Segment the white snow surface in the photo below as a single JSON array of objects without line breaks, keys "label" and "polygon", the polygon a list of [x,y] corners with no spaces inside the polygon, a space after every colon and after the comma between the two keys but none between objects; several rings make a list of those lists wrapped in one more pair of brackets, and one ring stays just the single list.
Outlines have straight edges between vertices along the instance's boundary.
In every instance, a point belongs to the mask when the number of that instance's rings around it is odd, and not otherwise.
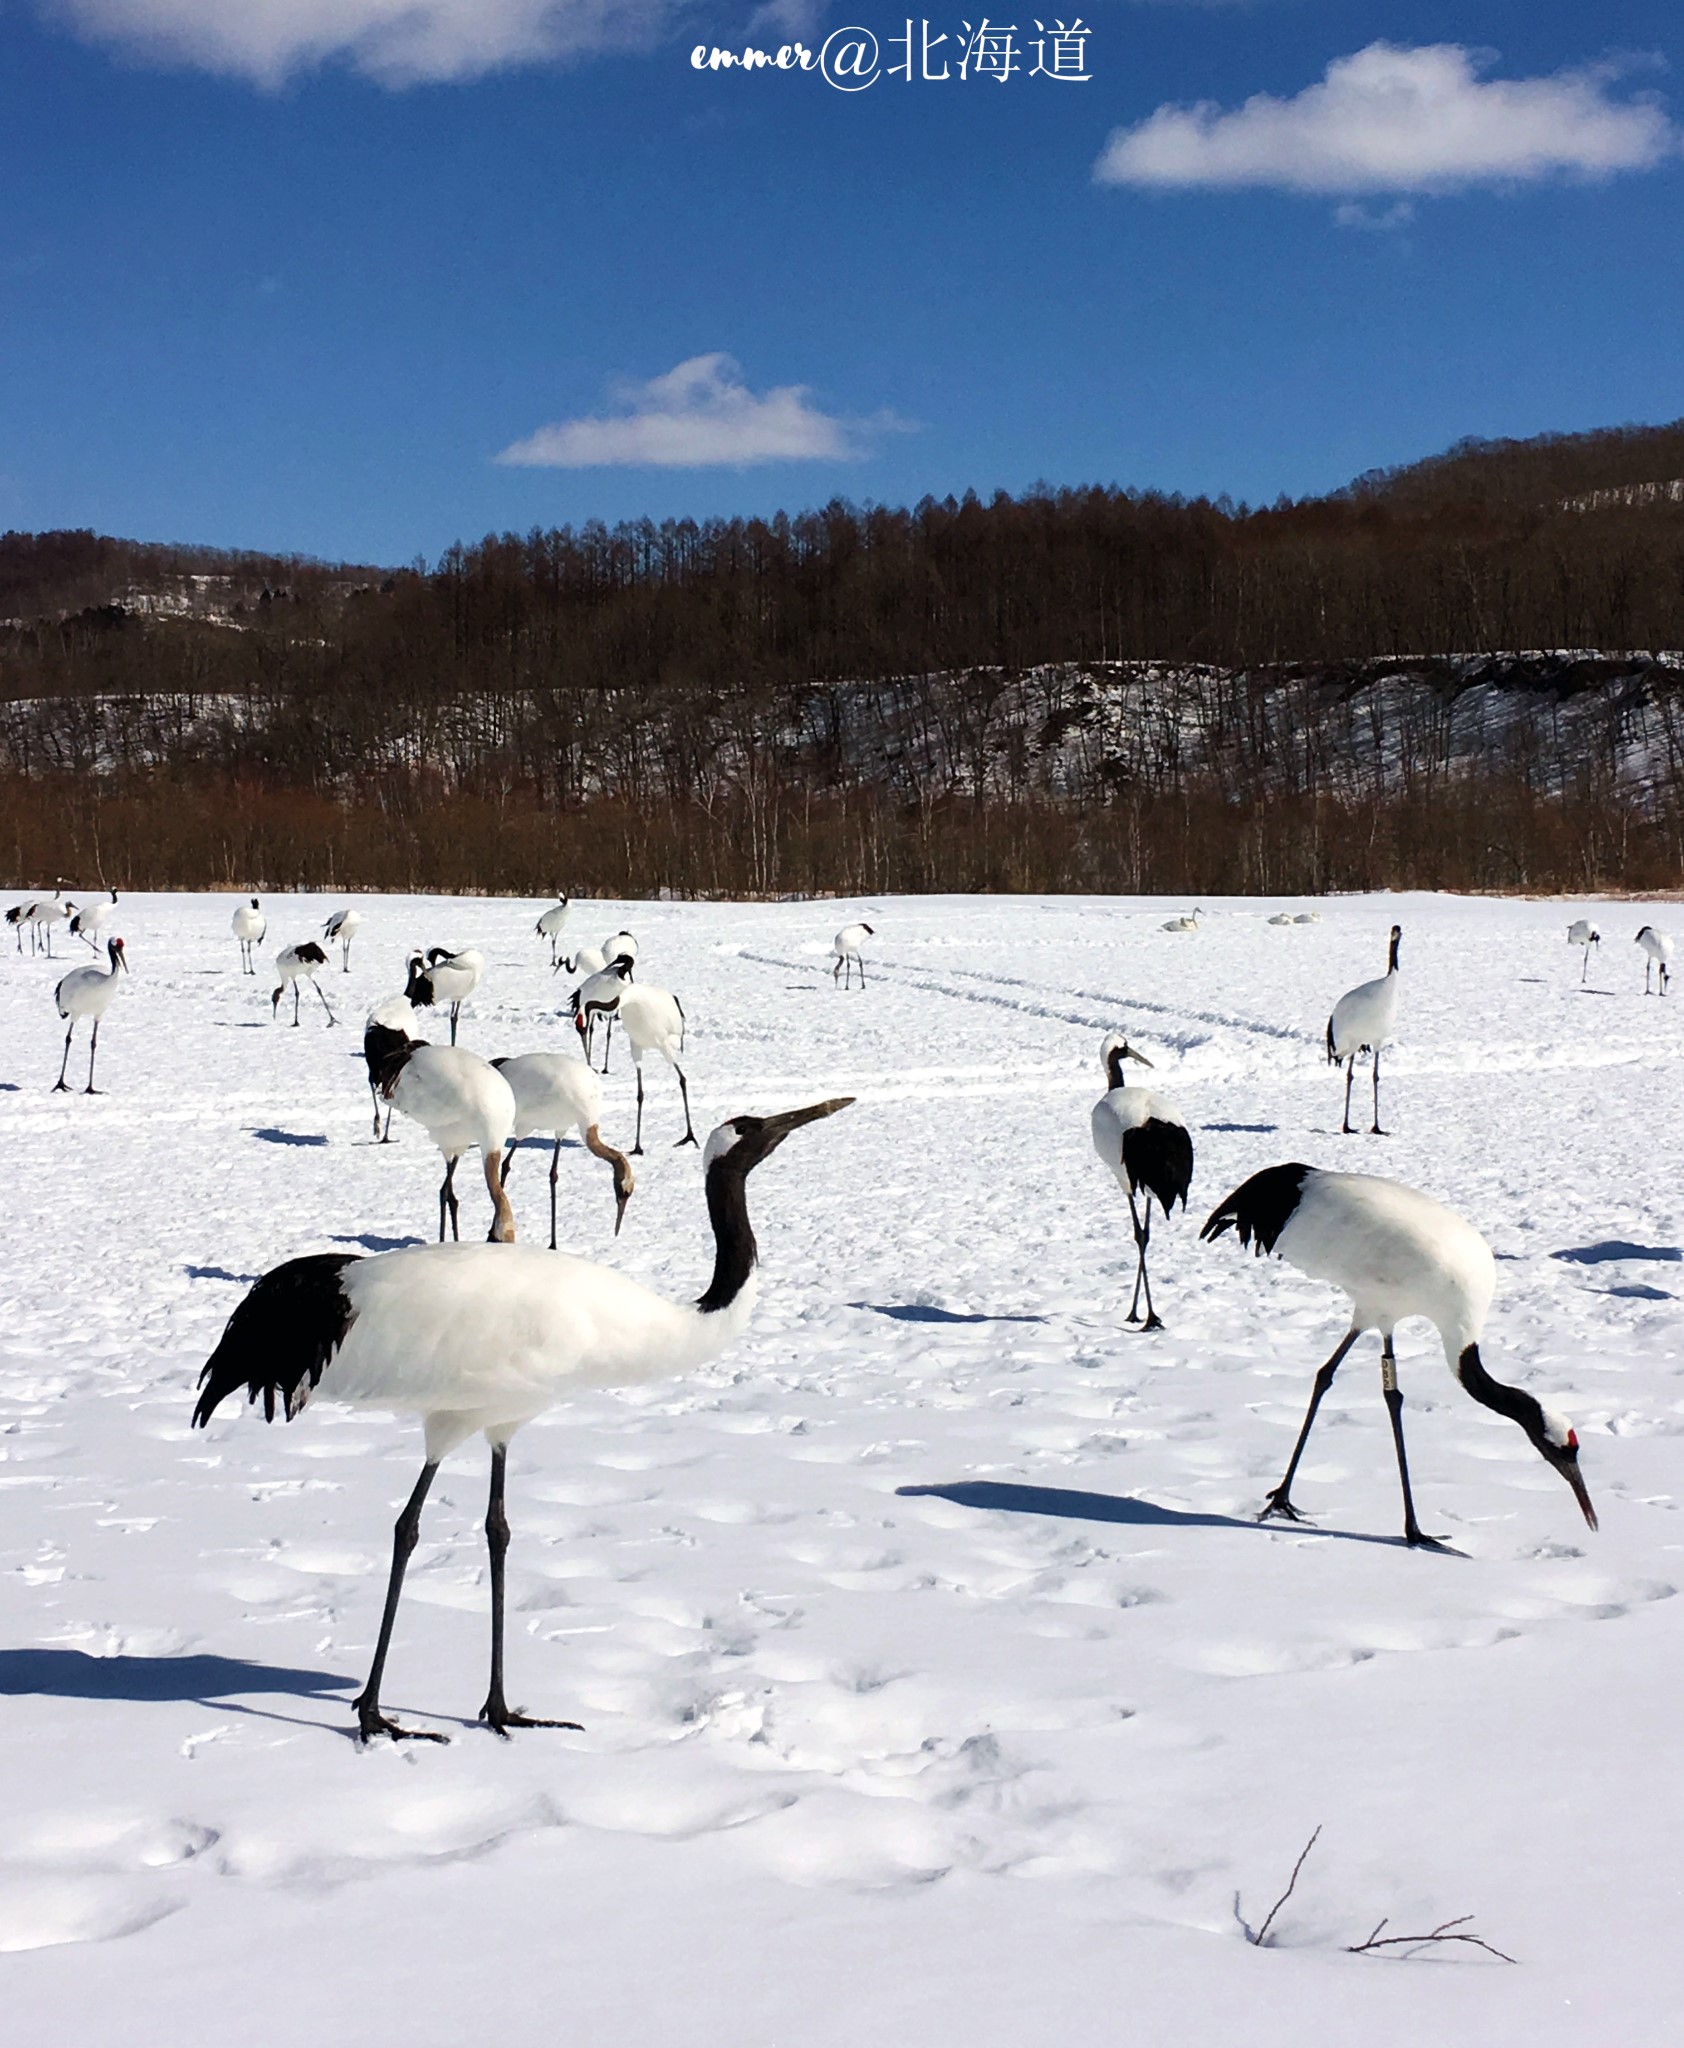
[{"label": "white snow surface", "polygon": [[[285,1426],[234,1403],[191,1433],[196,1374],[251,1279],[289,1256],[425,1240],[436,1226],[437,1152],[412,1125],[373,1145],[359,1029],[418,943],[486,953],[460,1041],[491,1056],[573,1043],[532,901],[368,899],[351,972],[320,975],[342,1027],[270,1021],[271,975],[241,977],[224,897],[124,895],[118,920],[133,972],[103,1023],[98,1098],[49,1094],[62,1042],[51,987],[70,964],[0,951],[0,1292],[0,1968],[8,2039],[105,2048],[203,2042],[711,2048],[1188,2044],[1656,2048],[1678,2039],[1683,1780],[1684,1196],[1677,1165],[1684,998],[1644,998],[1635,930],[1666,907],[1412,897],[1330,900],[1315,927],[1268,927],[1279,902],[1213,902],[1195,939],[1164,936],[1159,900],[880,899],[808,905],[585,905],[638,933],[643,969],[683,1000],[696,1124],[850,1092],[854,1109],[795,1134],[749,1183],[765,1283],[749,1334],[721,1360],[674,1382],[586,1394],[523,1430],[510,1451],[510,1701],[585,1726],[498,1739],[473,1723],[486,1683],[485,1445],[450,1457],[429,1500],[386,1679],[388,1710],[451,1741],[358,1749],[349,1708],[372,1653],[395,1515],[420,1466],[416,1425],[316,1402]],[[1485,1363],[1573,1418],[1601,1533],[1514,1428],[1461,1393],[1425,1323],[1397,1340],[1418,1512],[1461,1556],[1407,1551],[1373,1338],[1340,1371],[1294,1488],[1314,1527],[1256,1523],[1346,1311],[1326,1286],[1196,1235],[1202,1216],[1254,1169],[1291,1159],[1398,1176],[1469,1216],[1499,1260]],[[562,1242],[681,1299],[711,1268],[698,1152],[680,1149],[677,1086],[651,1065],[637,1191],[616,1242],[609,1170],[573,1145],[562,1156]],[[1125,1202],[1088,1142],[1102,1034],[1125,1028],[1194,1130],[1191,1210],[1153,1231],[1158,1337],[1123,1324],[1134,1259]],[[1389,1138],[1338,1136],[1342,1084],[1320,1048],[1331,1001],[1381,967],[1394,918],[1405,930],[1399,1034],[1383,1075]],[[1517,1967],[1470,1946],[1351,1955],[1374,1925],[1416,1934],[1462,1914]],[[525,1241],[547,1239],[547,1143],[525,1147],[509,1184]],[[828,942],[841,913],[876,926],[864,993],[832,987]],[[264,897],[273,943],[306,937],[343,898]],[[617,1035],[602,1129],[630,1143],[632,1072]],[[1582,911],[1606,936],[1585,993],[1565,927]],[[1324,1831],[1262,1949],[1258,1928],[1316,1825]],[[461,1175],[464,1234],[488,1223],[483,1185]]]}]

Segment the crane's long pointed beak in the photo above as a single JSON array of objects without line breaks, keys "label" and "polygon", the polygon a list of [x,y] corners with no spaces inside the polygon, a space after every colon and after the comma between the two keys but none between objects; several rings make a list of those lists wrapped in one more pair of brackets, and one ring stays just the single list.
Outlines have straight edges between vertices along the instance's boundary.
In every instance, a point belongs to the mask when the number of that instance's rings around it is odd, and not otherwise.
[{"label": "crane's long pointed beak", "polygon": [[830,1116],[852,1105],[856,1098],[844,1097],[830,1099],[817,1104],[768,1116],[763,1119],[764,1130],[771,1144],[781,1143],[790,1132],[804,1125]]},{"label": "crane's long pointed beak", "polygon": [[1599,1528],[1598,1518],[1579,1468],[1577,1447],[1559,1449],[1552,1445],[1544,1445],[1543,1453],[1547,1460],[1569,1484],[1580,1507],[1589,1528],[1594,1531]]},{"label": "crane's long pointed beak", "polygon": [[1154,1064],[1148,1057],[1130,1046],[1125,1046],[1123,1049],[1125,1056],[1148,1068],[1152,1068]]},{"label": "crane's long pointed beak", "polygon": [[624,1215],[630,1199],[630,1191],[623,1191],[616,1189],[616,1212],[614,1228],[614,1234],[616,1238],[620,1233]]}]

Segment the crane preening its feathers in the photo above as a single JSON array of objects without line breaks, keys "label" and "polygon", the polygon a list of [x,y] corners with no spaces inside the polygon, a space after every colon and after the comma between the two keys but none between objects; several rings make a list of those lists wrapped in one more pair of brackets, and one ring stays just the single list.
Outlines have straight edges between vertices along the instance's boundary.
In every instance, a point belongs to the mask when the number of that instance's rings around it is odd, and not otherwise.
[{"label": "crane preening its feathers", "polygon": [[1151,1089],[1128,1084],[1125,1062],[1130,1060],[1149,1068],[1153,1062],[1131,1047],[1124,1036],[1113,1032],[1102,1042],[1101,1061],[1110,1088],[1093,1108],[1090,1125],[1097,1156],[1115,1175],[1127,1194],[1137,1252],[1135,1288],[1127,1320],[1137,1322],[1141,1293],[1144,1288],[1147,1331],[1164,1327],[1152,1306],[1146,1260],[1150,1231],[1151,1201],[1155,1195],[1166,1220],[1179,1200],[1184,1210],[1193,1170],[1193,1146],[1187,1127],[1167,1097]]},{"label": "crane preening its feathers", "polygon": [[1354,1134],[1348,1118],[1356,1058],[1363,1050],[1371,1054],[1373,1079],[1373,1134],[1385,1135],[1379,1123],[1380,1052],[1394,1030],[1399,996],[1399,951],[1402,928],[1394,924],[1390,933],[1387,975],[1354,987],[1337,1001],[1325,1031],[1328,1063],[1346,1066],[1346,1087],[1342,1133]]},{"label": "crane preening its feathers", "polygon": [[409,1248],[372,1257],[332,1252],[290,1260],[260,1278],[235,1310],[202,1373],[193,1423],[205,1427],[223,1401],[242,1392],[271,1419],[296,1417],[313,1395],[420,1417],[425,1429],[425,1464],[397,1523],[384,1611],[367,1684],[356,1703],[359,1737],[446,1739],[434,1732],[401,1728],[381,1713],[379,1696],[407,1562],[417,1538],[423,1504],[444,1455],[481,1431],[492,1449],[486,1530],[490,1568],[492,1632],[490,1687],[479,1717],[501,1736],[517,1726],[576,1726],[511,1712],[503,1690],[504,1563],[510,1535],[504,1505],[507,1445],[519,1428],[578,1389],[641,1383],[692,1369],[722,1352],[745,1329],[752,1306],[757,1248],[745,1203],[747,1174],[798,1128],[848,1107],[850,1097],[767,1116],[734,1116],[711,1133],[703,1156],[708,1211],[715,1242],[714,1271],[706,1292],[693,1305],[672,1302],[610,1268],[529,1246],[451,1244]]},{"label": "crane preening its feathers", "polygon": [[1421,1534],[1410,1490],[1392,1334],[1399,1319],[1420,1315],[1436,1324],[1450,1368],[1470,1397],[1517,1424],[1546,1462],[1566,1480],[1592,1530],[1598,1522],[1579,1469],[1577,1437],[1569,1423],[1523,1390],[1494,1380],[1482,1364],[1479,1342],[1496,1280],[1492,1254],[1483,1237],[1466,1220],[1422,1192],[1385,1178],[1325,1171],[1292,1161],[1257,1173],[1230,1194],[1208,1217],[1200,1236],[1211,1241],[1230,1229],[1259,1256],[1276,1253],[1309,1277],[1329,1281],[1352,1297],[1351,1328],[1317,1374],[1305,1419],[1282,1481],[1269,1495],[1263,1514],[1305,1519],[1291,1501],[1291,1487],[1316,1414],[1342,1360],[1363,1330],[1376,1329],[1382,1339],[1382,1387],[1391,1422],[1405,1510],[1405,1539],[1411,1546],[1447,1547]]}]

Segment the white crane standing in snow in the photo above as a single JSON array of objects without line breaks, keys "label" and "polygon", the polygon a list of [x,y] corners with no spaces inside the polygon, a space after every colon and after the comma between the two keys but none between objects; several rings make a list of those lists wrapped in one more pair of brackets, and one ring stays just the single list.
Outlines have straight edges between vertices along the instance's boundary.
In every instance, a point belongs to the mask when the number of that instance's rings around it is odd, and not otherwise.
[{"label": "white crane standing in snow", "polygon": [[858,968],[860,988],[864,988],[863,950],[866,939],[874,936],[874,928],[867,923],[857,922],[845,926],[836,933],[833,942],[833,985],[840,976],[843,990],[849,988],[852,969]]},{"label": "white crane standing in snow", "polygon": [[479,1431],[492,1448],[487,1523],[492,1631],[490,1685],[479,1717],[501,1736],[517,1727],[574,1726],[510,1710],[504,1684],[505,1560],[510,1535],[505,1506],[506,1446],[520,1426],[581,1389],[642,1383],[691,1370],[721,1353],[746,1327],[754,1300],[757,1248],[746,1205],[746,1175],[796,1129],[848,1106],[842,1098],[771,1116],[736,1116],[709,1135],[704,1176],[716,1255],[711,1283],[694,1305],[674,1303],[610,1268],[529,1247],[457,1245],[409,1248],[369,1258],[334,1252],[291,1260],[264,1275],[237,1307],[205,1368],[192,1422],[204,1427],[223,1400],[241,1393],[292,1420],[313,1396],[421,1417],[425,1433],[424,1467],[394,1529],[393,1554],[378,1640],[366,1686],[355,1703],[360,1739],[444,1736],[398,1726],[380,1711],[380,1693],[407,1562],[417,1540],[422,1508],[442,1458]]},{"label": "white crane standing in snow", "polygon": [[110,965],[106,970],[91,964],[73,970],[62,978],[55,988],[55,1001],[59,1016],[68,1020],[60,1075],[52,1092],[70,1092],[65,1076],[76,1020],[82,1016],[91,1019],[92,1029],[86,1094],[102,1093],[93,1086],[99,1023],[116,992],[119,973],[127,971],[123,939],[114,936],[106,947]]},{"label": "white crane standing in snow", "polygon": [[558,964],[558,946],[560,935],[568,922],[571,912],[571,898],[561,894],[557,902],[540,914],[535,926],[535,934],[550,941],[552,969]]},{"label": "white crane standing in snow", "polygon": [[1291,1501],[1291,1487],[1316,1414],[1342,1360],[1363,1330],[1375,1329],[1382,1339],[1382,1390],[1391,1421],[1404,1504],[1406,1542],[1413,1546],[1446,1547],[1420,1532],[1411,1495],[1392,1337],[1397,1321],[1418,1314],[1436,1325],[1451,1371],[1472,1398],[1517,1424],[1546,1462],[1568,1482],[1591,1529],[1597,1520],[1579,1469],[1577,1436],[1568,1422],[1525,1391],[1494,1380],[1481,1362],[1479,1343],[1495,1284],[1494,1261],[1484,1238],[1467,1221],[1432,1198],[1405,1185],[1379,1177],[1324,1171],[1295,1161],[1258,1172],[1227,1197],[1208,1217],[1200,1236],[1211,1241],[1230,1228],[1260,1256],[1275,1252],[1307,1276],[1330,1282],[1352,1298],[1351,1327],[1316,1376],[1309,1406],[1284,1477],[1268,1497],[1261,1518],[1306,1519]]},{"label": "white crane standing in snow", "polygon": [[1646,924],[1637,934],[1635,941],[1646,954],[1645,994],[1651,993],[1651,976],[1657,964],[1659,969],[1659,993],[1664,997],[1668,992],[1671,965],[1676,953],[1676,945],[1672,936]]},{"label": "white crane standing in snow", "polygon": [[55,893],[34,900],[28,905],[25,915],[33,933],[40,932],[47,957],[52,958],[52,924],[73,918],[77,911],[77,904]]},{"label": "white crane standing in snow", "polygon": [[254,975],[257,971],[255,963],[255,952],[266,936],[267,922],[257,897],[253,897],[236,907],[231,918],[231,929],[240,946],[243,972]]},{"label": "white crane standing in snow", "polygon": [[[1102,1042],[1101,1063],[1110,1087],[1090,1115],[1093,1144],[1100,1159],[1116,1176],[1128,1199],[1138,1259],[1135,1286],[1127,1321],[1137,1322],[1142,1288],[1145,1294],[1146,1331],[1164,1327],[1153,1309],[1146,1263],[1152,1198],[1156,1197],[1166,1221],[1178,1199],[1185,1210],[1195,1156],[1188,1129],[1168,1097],[1146,1087],[1128,1085],[1125,1061],[1151,1067],[1152,1062],[1129,1045],[1125,1036],[1113,1032]],[[1143,1205],[1136,1202],[1141,1190],[1145,1190]]]},{"label": "white crane standing in snow", "polygon": [[327,964],[327,956],[322,947],[314,941],[305,941],[282,948],[276,956],[276,970],[280,979],[272,994],[272,1016],[278,1020],[279,1005],[289,985],[294,995],[294,1029],[299,1026],[300,982],[307,982],[318,995],[331,1028],[336,1021],[326,997],[315,980],[316,973]]},{"label": "white crane standing in snow", "polygon": [[1577,919],[1569,926],[1567,936],[1569,944],[1579,946],[1582,952],[1581,986],[1587,979],[1590,950],[1600,945],[1600,932],[1586,919]]},{"label": "white crane standing in snow", "polygon": [[623,992],[633,975],[633,962],[628,956],[616,955],[605,967],[588,976],[573,993],[570,1001],[575,1023],[583,1032],[585,1061],[591,1060],[598,1017],[604,1019],[605,1047],[603,1073],[607,1073],[613,1021]]},{"label": "white crane standing in snow", "polygon": [[332,914],[323,926],[323,936],[331,942],[338,942],[342,952],[342,971],[348,974],[351,943],[363,921],[361,913],[353,907],[345,907]]},{"label": "white crane standing in snow", "polygon": [[432,1009],[441,1003],[449,1006],[450,1043],[455,1046],[461,1005],[479,984],[484,972],[484,957],[478,950],[468,949],[454,953],[435,946],[429,950],[424,960],[419,952],[412,955],[409,964],[409,982],[405,993],[414,1006]]},{"label": "white crane standing in snow", "polygon": [[1399,995],[1399,954],[1401,927],[1394,925],[1390,931],[1388,969],[1384,976],[1352,988],[1336,1002],[1325,1032],[1328,1063],[1346,1066],[1346,1085],[1342,1133],[1354,1134],[1348,1118],[1356,1058],[1365,1051],[1371,1054],[1373,1083],[1373,1134],[1384,1135],[1379,1120],[1380,1053],[1394,1031]]},{"label": "white crane standing in snow", "polygon": [[[680,1086],[686,1121],[685,1135],[675,1143],[675,1149],[697,1143],[690,1114],[686,1077],[679,1061],[684,1049],[686,1022],[682,1007],[675,995],[654,985],[624,983],[614,1011],[632,1048],[637,1082],[637,1124],[632,1156],[642,1155],[641,1130],[644,1097],[643,1062],[645,1053],[655,1051],[672,1066]],[[587,1020],[581,1008],[575,1007],[574,1022],[582,1038],[587,1035]]]},{"label": "white crane standing in snow", "polygon": [[611,1164],[616,1198],[615,1236],[636,1183],[628,1158],[603,1140],[600,1131],[602,1096],[600,1082],[586,1061],[563,1053],[536,1053],[496,1059],[492,1063],[513,1091],[516,1108],[511,1142],[504,1155],[500,1178],[505,1190],[519,1140],[542,1133],[554,1139],[549,1175],[550,1201],[550,1250],[557,1250],[557,1187],[563,1138],[576,1128],[590,1152]]},{"label": "white crane standing in snow", "polygon": [[99,934],[114,915],[118,901],[118,891],[111,889],[107,898],[97,900],[80,908],[70,920],[70,929],[73,935],[84,940],[96,954],[100,951]]},{"label": "white crane standing in snow", "polygon": [[493,1205],[492,1241],[512,1244],[515,1237],[514,1216],[503,1187],[500,1169],[515,1121],[515,1098],[509,1085],[490,1063],[464,1047],[439,1047],[417,1038],[389,1044],[380,1062],[377,1086],[380,1097],[425,1128],[445,1159],[446,1169],[439,1190],[439,1241],[445,1239],[447,1215],[452,1238],[459,1238],[459,1205],[454,1188],[454,1173],[462,1153],[478,1150]]}]

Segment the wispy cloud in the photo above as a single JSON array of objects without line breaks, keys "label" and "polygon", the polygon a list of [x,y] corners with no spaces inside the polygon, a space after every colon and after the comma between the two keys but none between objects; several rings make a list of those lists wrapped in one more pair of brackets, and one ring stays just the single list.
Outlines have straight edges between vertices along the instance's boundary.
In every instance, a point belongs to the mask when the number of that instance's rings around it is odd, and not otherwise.
[{"label": "wispy cloud", "polygon": [[1441,192],[1479,185],[1512,185],[1565,177],[1594,179],[1652,167],[1679,150],[1679,133],[1651,95],[1613,96],[1622,67],[1605,64],[1519,80],[1482,77],[1494,58],[1456,44],[1410,47],[1378,42],[1329,64],[1323,79],[1287,99],[1261,93],[1228,111],[1212,102],[1161,106],[1143,122],[1114,131],[1093,172],[1100,183],[1163,188],[1267,188],[1332,195]]},{"label": "wispy cloud", "polygon": [[391,87],[468,78],[524,64],[557,60],[648,42],[672,13],[677,0],[37,0],[43,10],[89,41],[111,45],[148,60],[189,66],[274,87],[300,72],[337,60]]},{"label": "wispy cloud", "polygon": [[573,468],[600,466],[739,467],[791,460],[853,460],[866,453],[869,436],[904,425],[887,414],[868,421],[850,421],[824,413],[812,404],[809,387],[788,384],[757,395],[743,383],[740,368],[730,356],[717,352],[694,357],[647,383],[620,383],[612,389],[617,411],[549,424],[503,450],[495,459],[504,465]]}]

